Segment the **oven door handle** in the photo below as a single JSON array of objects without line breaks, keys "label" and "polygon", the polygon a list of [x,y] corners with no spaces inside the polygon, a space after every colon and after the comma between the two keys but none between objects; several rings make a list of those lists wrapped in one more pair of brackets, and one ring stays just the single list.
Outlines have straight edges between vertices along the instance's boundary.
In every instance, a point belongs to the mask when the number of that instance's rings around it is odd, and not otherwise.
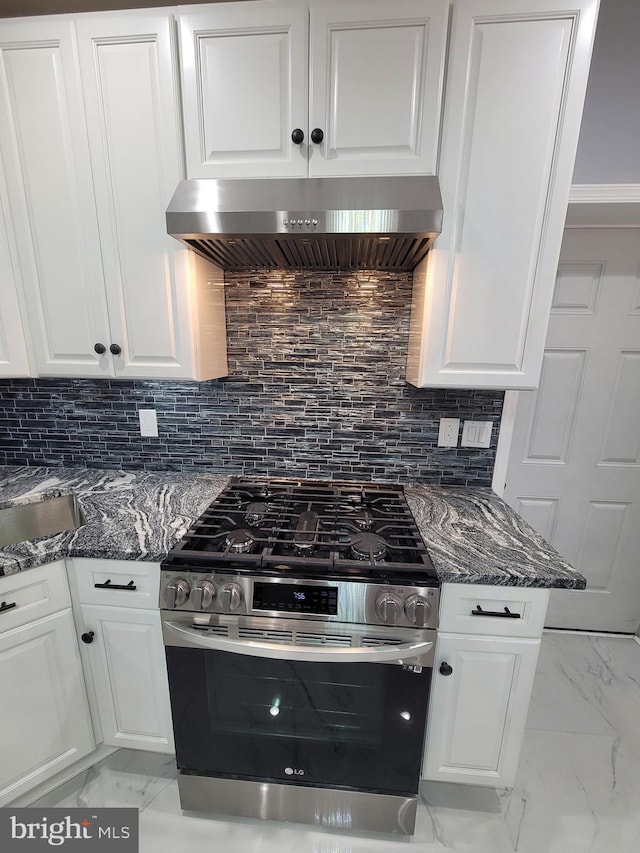
[{"label": "oven door handle", "polygon": [[[191,646],[257,657],[305,662],[341,662],[350,663],[359,662],[382,663],[416,663],[416,659],[428,654],[433,648],[433,642],[422,640],[404,644],[375,647],[322,647],[272,643],[230,639],[226,637],[208,636],[201,631],[191,629],[170,621],[166,621],[162,624],[165,629],[165,645]],[[172,642],[167,633],[177,638],[177,642]]]}]

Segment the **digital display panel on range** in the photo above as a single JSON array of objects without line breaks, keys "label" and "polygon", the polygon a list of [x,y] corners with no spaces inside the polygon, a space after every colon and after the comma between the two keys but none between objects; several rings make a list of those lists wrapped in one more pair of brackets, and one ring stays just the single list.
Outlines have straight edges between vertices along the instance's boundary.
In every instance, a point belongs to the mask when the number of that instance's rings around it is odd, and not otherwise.
[{"label": "digital display panel on range", "polygon": [[338,591],[337,587],[255,582],[253,589],[253,610],[272,610],[290,612],[298,612],[322,615],[337,615]]}]

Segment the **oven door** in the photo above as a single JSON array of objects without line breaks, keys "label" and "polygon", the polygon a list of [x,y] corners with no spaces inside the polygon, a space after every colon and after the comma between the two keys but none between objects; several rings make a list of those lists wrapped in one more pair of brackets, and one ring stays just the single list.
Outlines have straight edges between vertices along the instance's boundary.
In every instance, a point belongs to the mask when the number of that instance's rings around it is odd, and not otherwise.
[{"label": "oven door", "polygon": [[[207,775],[407,795],[417,794],[425,732],[435,632],[399,631],[408,641],[356,648],[332,647],[337,626],[331,626],[332,632],[320,646],[229,639],[220,626],[192,626],[187,614],[162,614],[178,768],[183,771]],[[295,620],[268,621],[277,641],[280,627],[295,625]],[[247,619],[252,625],[263,620]]]}]

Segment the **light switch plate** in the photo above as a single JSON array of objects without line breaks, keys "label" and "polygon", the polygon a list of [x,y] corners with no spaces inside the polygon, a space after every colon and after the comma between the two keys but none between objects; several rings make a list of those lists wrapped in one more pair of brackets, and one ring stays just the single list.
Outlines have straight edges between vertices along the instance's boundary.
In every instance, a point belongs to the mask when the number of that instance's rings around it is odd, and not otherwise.
[{"label": "light switch plate", "polygon": [[157,414],[156,409],[139,409],[138,411],[140,424],[140,432],[143,437],[158,437]]},{"label": "light switch plate", "polygon": [[458,440],[460,420],[459,418],[441,418],[439,424],[438,447],[456,447],[458,444]]},{"label": "light switch plate", "polygon": [[461,446],[466,447],[488,448],[490,446],[493,422],[465,421],[463,427]]}]

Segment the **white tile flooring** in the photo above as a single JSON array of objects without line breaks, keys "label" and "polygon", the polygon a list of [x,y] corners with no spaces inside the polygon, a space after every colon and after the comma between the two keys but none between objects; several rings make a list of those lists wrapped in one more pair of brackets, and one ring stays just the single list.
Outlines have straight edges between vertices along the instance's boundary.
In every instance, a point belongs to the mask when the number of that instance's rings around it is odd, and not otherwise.
[{"label": "white tile flooring", "polygon": [[362,853],[442,853],[638,853],[640,849],[640,646],[631,639],[548,633],[544,636],[517,781],[513,791],[496,791],[474,787],[427,783],[422,786],[416,833],[409,847],[404,840],[330,834],[298,826],[183,816],[180,811],[173,759],[163,756],[122,750],[43,798],[33,805],[136,806],[140,809],[140,853]]}]

